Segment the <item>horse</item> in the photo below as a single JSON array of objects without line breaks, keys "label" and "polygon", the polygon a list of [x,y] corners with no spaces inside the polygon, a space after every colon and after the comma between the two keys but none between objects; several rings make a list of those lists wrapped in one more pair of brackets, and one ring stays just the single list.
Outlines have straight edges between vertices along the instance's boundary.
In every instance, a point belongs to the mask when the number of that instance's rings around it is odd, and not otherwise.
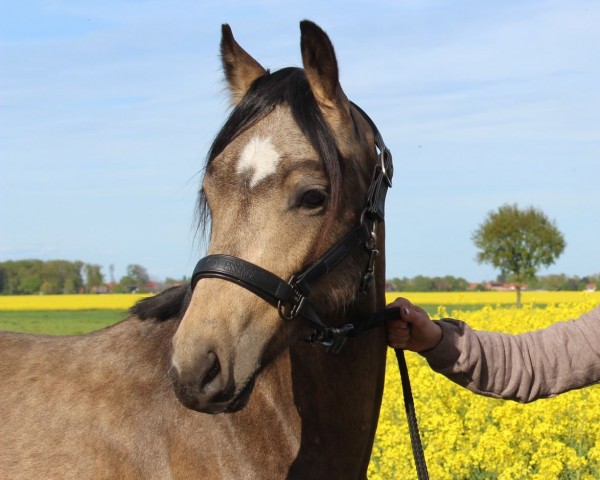
[{"label": "horse", "polygon": [[[197,266],[193,284],[173,288],[135,304],[124,321],[87,335],[59,337],[2,332],[0,341],[0,477],[14,479],[365,479],[381,404],[386,358],[386,339],[382,323],[365,326],[366,319],[385,308],[385,234],[382,205],[392,172],[377,129],[364,112],[347,98],[340,85],[337,61],[331,40],[320,27],[307,20],[300,22],[302,65],[269,72],[237,43],[228,24],[222,26],[221,59],[233,109],[209,149],[197,209],[208,240],[208,254]],[[371,192],[370,208],[364,205]]]}]

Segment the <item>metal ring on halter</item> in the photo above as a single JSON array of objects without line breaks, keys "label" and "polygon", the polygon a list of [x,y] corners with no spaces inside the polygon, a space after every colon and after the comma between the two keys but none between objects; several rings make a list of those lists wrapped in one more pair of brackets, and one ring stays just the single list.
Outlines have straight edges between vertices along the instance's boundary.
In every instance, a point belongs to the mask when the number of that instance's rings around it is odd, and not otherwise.
[{"label": "metal ring on halter", "polygon": [[280,317],[284,320],[292,320],[296,317],[297,313],[297,305],[294,305],[291,309],[289,314],[286,314],[284,308],[285,306],[281,300],[277,302],[277,309]]},{"label": "metal ring on halter", "polygon": [[388,171],[386,167],[386,156],[390,154],[390,152],[388,148],[384,145],[380,154],[380,164],[382,171],[383,177],[388,187],[392,188],[392,181],[391,177],[388,173]]},{"label": "metal ring on halter", "polygon": [[[306,299],[306,297],[299,292],[295,286],[297,278],[294,274],[287,283],[291,287],[292,293],[292,297],[290,302],[283,302],[282,300],[278,300],[277,307],[280,318],[284,320],[291,320],[295,318],[302,307]],[[291,307],[288,314],[286,314],[285,309],[286,305],[288,308],[291,304]]]}]

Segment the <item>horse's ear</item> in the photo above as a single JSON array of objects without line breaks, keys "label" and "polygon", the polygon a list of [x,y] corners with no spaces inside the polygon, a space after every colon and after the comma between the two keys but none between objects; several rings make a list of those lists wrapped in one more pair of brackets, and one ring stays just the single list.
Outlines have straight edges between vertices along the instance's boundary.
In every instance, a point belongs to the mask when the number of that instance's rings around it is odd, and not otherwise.
[{"label": "horse's ear", "polygon": [[333,45],[325,32],[313,22],[305,20],[300,23],[301,35],[301,49],[304,69],[312,92],[326,121],[333,130],[339,134],[347,128],[351,121],[349,102],[339,83],[339,75],[336,57]]},{"label": "horse's ear", "polygon": [[256,79],[267,74],[266,70],[237,43],[233,36],[231,28],[228,24],[222,24],[222,36],[220,45],[222,64],[226,79],[228,83],[232,104],[236,105],[244,96]]}]

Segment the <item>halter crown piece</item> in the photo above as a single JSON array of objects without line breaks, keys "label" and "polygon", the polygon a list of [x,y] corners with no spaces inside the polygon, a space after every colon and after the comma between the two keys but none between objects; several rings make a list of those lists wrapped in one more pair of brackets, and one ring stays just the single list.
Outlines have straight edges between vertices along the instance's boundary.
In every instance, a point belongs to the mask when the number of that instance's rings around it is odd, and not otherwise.
[{"label": "halter crown piece", "polygon": [[314,284],[360,248],[365,248],[368,254],[368,262],[359,287],[360,292],[366,292],[374,281],[375,262],[378,255],[376,231],[378,222],[383,221],[386,193],[392,184],[393,168],[392,156],[375,124],[361,108],[353,104],[370,125],[374,133],[379,162],[375,167],[358,227],[353,229],[310,266],[301,272],[296,274],[287,282],[276,275],[258,266],[237,257],[223,254],[209,255],[200,259],[193,272],[191,282],[192,290],[200,278],[218,278],[240,285],[263,299],[278,309],[280,317],[287,321],[299,316],[308,321],[315,327],[315,332],[306,340],[326,346],[333,353],[339,352],[347,339],[373,327],[388,319],[397,318],[399,314],[398,309],[387,309],[355,324],[349,324],[339,327],[332,327],[325,324],[310,303],[308,297]]}]

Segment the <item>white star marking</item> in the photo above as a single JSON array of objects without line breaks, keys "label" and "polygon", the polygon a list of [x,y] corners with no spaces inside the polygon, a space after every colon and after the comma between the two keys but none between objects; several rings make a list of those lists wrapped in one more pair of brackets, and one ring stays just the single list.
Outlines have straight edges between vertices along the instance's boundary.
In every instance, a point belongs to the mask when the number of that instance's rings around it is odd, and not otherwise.
[{"label": "white star marking", "polygon": [[237,168],[238,174],[243,174],[248,172],[252,173],[249,185],[252,189],[265,178],[275,173],[278,164],[280,160],[280,156],[272,143],[270,138],[258,137],[253,137],[243,149]]}]

